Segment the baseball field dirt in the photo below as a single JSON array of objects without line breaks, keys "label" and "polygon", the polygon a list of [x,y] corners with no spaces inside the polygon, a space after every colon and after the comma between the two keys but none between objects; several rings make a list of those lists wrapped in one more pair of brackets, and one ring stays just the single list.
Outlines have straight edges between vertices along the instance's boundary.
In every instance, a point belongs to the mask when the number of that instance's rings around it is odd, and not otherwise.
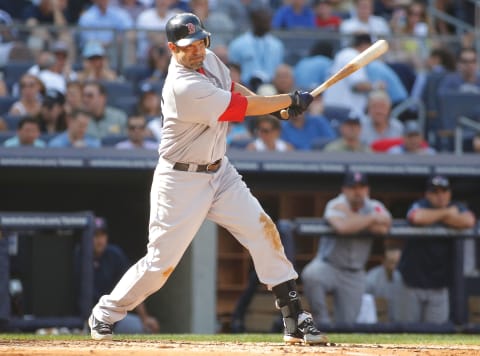
[{"label": "baseball field dirt", "polygon": [[386,356],[390,355],[401,356],[412,355],[471,356],[480,355],[480,346],[472,345],[430,345],[410,344],[406,345],[384,344],[339,344],[328,346],[288,346],[282,343],[242,342],[230,342],[182,341],[160,340],[152,341],[136,340],[104,342],[96,342],[88,340],[37,340],[33,339],[28,340],[0,339],[0,355],[11,356],[57,356],[61,355],[72,356],[122,356],[126,355],[143,356],[178,356],[182,355],[203,356],[235,356],[266,355],[277,356],[299,355],[303,356],[318,355],[346,355],[350,356],[377,355]]}]

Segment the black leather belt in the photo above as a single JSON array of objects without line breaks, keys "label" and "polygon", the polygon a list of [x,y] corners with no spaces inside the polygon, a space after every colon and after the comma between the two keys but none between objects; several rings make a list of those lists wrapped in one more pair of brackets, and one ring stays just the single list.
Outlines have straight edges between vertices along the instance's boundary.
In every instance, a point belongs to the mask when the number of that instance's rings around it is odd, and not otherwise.
[{"label": "black leather belt", "polygon": [[173,165],[173,170],[184,171],[204,172],[207,173],[215,173],[220,168],[221,164],[221,159],[219,159],[211,163],[200,165],[196,165],[196,169],[194,170],[190,170],[190,164],[177,162]]}]

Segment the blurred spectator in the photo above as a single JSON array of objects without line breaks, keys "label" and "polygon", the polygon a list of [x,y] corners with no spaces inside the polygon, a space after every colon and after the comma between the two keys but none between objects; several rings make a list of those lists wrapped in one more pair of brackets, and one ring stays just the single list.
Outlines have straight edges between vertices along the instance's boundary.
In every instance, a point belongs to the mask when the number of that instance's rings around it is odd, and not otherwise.
[{"label": "blurred spectator", "polygon": [[374,83],[379,83],[379,85],[383,85],[385,90],[388,94],[392,102],[392,106],[399,104],[408,98],[409,94],[398,74],[391,67],[381,60],[375,60],[367,65],[366,68],[367,75],[370,81]]},{"label": "blurred spectator", "polygon": [[313,8],[315,16],[315,23],[317,27],[323,30],[331,31],[335,31],[335,32],[339,31],[339,28],[342,21],[341,17],[338,16],[333,13],[333,9],[331,4],[331,0],[313,0]]},{"label": "blurred spectator", "polygon": [[132,20],[133,23],[135,23],[140,13],[144,11],[147,7],[139,1],[137,0],[112,0],[112,4],[113,6],[117,6],[127,12]]},{"label": "blurred spectator", "polygon": [[39,24],[47,24],[59,26],[65,26],[68,22],[68,11],[67,13],[68,0],[39,0],[34,2],[23,11],[23,20],[27,26],[36,26]]},{"label": "blurred spectator", "polygon": [[148,83],[144,83],[140,88],[141,93],[138,104],[138,113],[146,117],[148,121],[162,116],[160,97],[154,87]]},{"label": "blurred spectator", "polygon": [[[371,82],[368,77],[366,68],[360,68],[355,72],[338,82],[327,90],[324,95],[324,101],[325,105],[329,105],[342,106],[361,114],[365,109],[367,101],[367,94],[374,88],[383,88],[384,82]],[[345,66],[352,59],[371,45],[371,37],[365,33],[354,35],[352,47],[348,47],[341,50],[336,54],[330,69],[331,74],[335,73]]]},{"label": "blurred spectator", "polygon": [[294,68],[294,77],[296,86],[305,90],[311,90],[321,84],[328,78],[332,64],[333,47],[331,42],[327,40],[320,40],[315,42],[310,51],[308,56],[301,59],[297,62]]},{"label": "blurred spectator", "polygon": [[284,5],[275,11],[272,22],[272,28],[278,30],[282,29],[286,30],[302,28],[315,28],[316,25],[315,20],[315,15],[312,9],[309,5],[306,0],[290,0],[288,1],[284,1]]},{"label": "blurred spectator", "polygon": [[246,149],[250,151],[277,151],[281,152],[293,150],[293,146],[280,138],[281,134],[281,128],[279,120],[275,117],[271,115],[265,115],[256,117],[256,122],[255,129],[256,139],[247,145]]},{"label": "blurred spectator", "polygon": [[[46,48],[49,43],[56,39],[62,38],[71,40],[71,36],[66,26],[72,23],[71,19],[69,19],[68,4],[68,0],[36,0],[23,12],[23,18],[24,24],[28,27],[29,37],[27,41],[28,47],[34,50],[42,50]],[[46,27],[42,25],[49,25],[52,27]]]},{"label": "blurred spectator", "polygon": [[427,37],[434,34],[433,28],[430,24],[427,15],[427,10],[426,5],[422,0],[417,0],[412,2],[405,7],[398,7],[394,12],[390,23],[393,34],[397,36],[390,41],[391,47],[389,51],[389,60],[407,63],[417,69],[422,68],[425,60],[428,55],[428,48]]},{"label": "blurred spectator", "polygon": [[141,93],[138,105],[137,113],[146,118],[147,121],[146,134],[147,137],[153,137],[157,142],[161,141],[163,129],[163,119],[162,115],[161,108],[160,98],[156,91],[154,87],[146,83],[141,87]]},{"label": "blurred spectator", "polygon": [[[116,31],[127,30],[133,28],[133,22],[129,14],[124,10],[116,6],[110,5],[110,0],[92,0],[93,5],[83,12],[78,21],[78,25],[83,28],[80,33],[82,45],[84,45],[90,41],[98,41],[104,46],[108,46],[114,42]],[[97,28],[104,28],[106,30],[100,29]]]},{"label": "blurred spectator", "polygon": [[446,75],[439,84],[438,93],[442,94],[450,92],[475,93],[480,93],[480,77],[477,54],[474,48],[462,48],[457,59],[457,71]]},{"label": "blurred spectator", "polygon": [[78,81],[72,81],[67,83],[67,87],[65,107],[65,112],[69,113],[79,109],[83,108],[83,95],[82,97],[83,89],[83,84]]},{"label": "blurred spectator", "polygon": [[288,120],[281,122],[282,126],[282,131],[281,138],[285,141],[293,145],[296,150],[309,150],[313,148],[314,144],[319,144],[321,141],[325,143],[336,138],[336,134],[329,122],[324,116],[311,116],[308,112],[295,116],[293,116]]},{"label": "blurred spectator", "polygon": [[0,10],[0,67],[3,68],[9,61],[14,60],[32,60],[32,53],[26,46],[23,39],[21,42],[18,38],[18,31],[13,25],[13,21],[11,17],[7,12]]},{"label": "blurred spectator", "polygon": [[96,148],[101,147],[101,143],[99,139],[87,135],[86,132],[89,124],[92,119],[90,114],[85,111],[79,110],[75,110],[68,114],[67,115],[67,129],[62,133],[52,138],[49,142],[49,147],[64,148],[72,147],[73,148],[85,148],[83,147]]},{"label": "blurred spectator", "polygon": [[374,9],[373,11],[374,15],[381,17],[389,21],[397,8],[402,7],[409,3],[412,0],[374,0]]},{"label": "blurred spectator", "polygon": [[242,69],[242,82],[248,86],[254,91],[258,88],[259,84],[271,82],[276,69],[284,60],[284,55],[285,51],[283,43],[276,37],[270,33],[271,27],[271,10],[264,7],[253,9],[251,13],[252,30],[245,33],[235,38],[229,45],[229,61],[240,65]]},{"label": "blurred spectator", "polygon": [[59,67],[56,61],[56,57],[52,52],[48,51],[43,51],[38,55],[37,64],[32,67],[27,72],[36,76],[42,81],[45,90],[56,90],[64,94],[66,90],[66,80],[62,72],[58,72]]},{"label": "blurred spectator", "polygon": [[324,149],[325,152],[371,152],[369,146],[364,143],[360,140],[362,129],[362,125],[359,117],[353,114],[343,120],[340,124],[339,131],[341,137],[327,144]]},{"label": "blurred spectator", "polygon": [[351,35],[362,32],[363,33],[367,33],[371,36],[373,40],[377,40],[380,37],[386,37],[390,35],[391,31],[387,21],[381,17],[373,15],[373,0],[354,0],[355,6],[355,15],[350,18],[343,21],[340,26],[339,30],[342,35]]},{"label": "blurred spectator", "polygon": [[77,73],[73,70],[71,61],[69,59],[69,47],[67,43],[62,41],[57,41],[51,46],[51,51],[55,57],[55,63],[53,67],[52,66],[52,71],[63,75],[64,78],[68,81],[77,80]]},{"label": "blurred spectator", "polygon": [[144,10],[137,18],[136,25],[137,30],[141,30],[137,33],[138,39],[138,46],[137,55],[141,58],[145,58],[148,50],[149,46],[164,45],[165,38],[163,33],[165,29],[166,24],[169,19],[181,11],[175,8],[172,9],[173,0],[155,0],[155,7]]},{"label": "blurred spectator", "polygon": [[282,63],[278,66],[276,70],[271,84],[261,84],[257,90],[257,93],[261,93],[269,90],[264,87],[272,87],[272,93],[278,94],[287,94],[295,90],[295,80],[292,68],[290,65]]},{"label": "blurred spectator", "polygon": [[381,298],[387,303],[388,317],[387,321],[391,322],[395,321],[395,295],[402,284],[401,275],[397,268],[401,255],[401,249],[397,248],[387,248],[385,251],[382,264],[372,268],[367,272],[366,281],[366,293],[373,295],[376,299]]},{"label": "blurred spectator", "polygon": [[[452,281],[452,255],[454,239],[436,238],[429,238],[420,239],[406,239],[399,265],[404,284],[398,296],[395,320],[403,322],[409,322],[446,323],[449,319],[449,293],[448,289]],[[464,204],[452,201],[452,195],[450,183],[447,177],[437,175],[429,178],[426,185],[425,198],[416,201],[412,204],[407,213],[407,218],[413,226],[444,226],[448,228],[460,230],[473,227],[475,223],[475,216]]]},{"label": "blurred spectator", "polygon": [[13,104],[9,111],[9,114],[14,115],[19,115],[21,116],[26,115],[35,116],[40,112],[42,100],[42,95],[44,91],[44,87],[42,82],[35,76],[30,74],[24,74],[21,78],[19,82],[20,92],[20,99]]},{"label": "blurred spectator", "polygon": [[[92,263],[93,271],[93,294],[92,303],[94,303],[101,297],[112,290],[123,274],[128,270],[131,265],[124,251],[118,246],[109,242],[109,233],[107,223],[104,218],[98,217],[94,220],[95,226],[95,230],[93,240],[93,259]],[[141,304],[135,308],[135,313],[129,312],[125,318],[114,325],[114,332],[121,334],[131,334],[154,333],[159,332],[159,325],[157,320],[148,313],[144,303]],[[74,251],[74,271],[75,281],[80,282],[81,266],[81,262],[80,248],[77,247]],[[78,284],[77,289],[81,287]]]},{"label": "blurred spectator", "polygon": [[247,31],[251,29],[251,24],[250,11],[252,11],[265,3],[264,1],[260,0],[221,0],[217,1],[216,10],[225,14],[232,20],[233,20],[236,27],[235,30],[236,33],[242,33]]},{"label": "blurred spectator", "polygon": [[226,14],[220,11],[213,11],[209,9],[209,0],[189,0],[191,12],[199,17],[206,29],[212,34],[211,41],[211,48],[219,44],[226,44],[234,34],[236,26],[233,20]]},{"label": "blurred spectator", "polygon": [[435,131],[439,128],[438,111],[439,106],[438,85],[448,72],[454,72],[456,67],[455,58],[448,48],[444,47],[432,49],[426,63],[426,73],[419,73],[413,90],[412,88],[412,96],[421,98],[425,106],[427,117],[427,132]]},{"label": "blurred spectator", "polygon": [[417,121],[409,120],[404,123],[403,143],[394,146],[389,149],[386,153],[395,154],[424,154],[429,155],[437,153],[434,149],[428,146],[423,137],[421,128]]},{"label": "blurred spectator", "polygon": [[100,139],[108,135],[126,135],[126,127],[127,117],[124,112],[112,107],[106,105],[106,91],[104,86],[97,82],[85,83],[83,90],[83,101],[85,110],[91,114],[93,119],[90,122],[86,133],[99,139]]},{"label": "blurred spectator", "polygon": [[165,44],[159,44],[150,47],[148,51],[147,60],[148,67],[150,72],[147,79],[145,79],[142,83],[146,82],[163,84],[165,78],[168,70],[168,66],[170,62],[171,53],[168,49]]},{"label": "blurred spectator", "polygon": [[64,106],[65,102],[65,96],[60,92],[56,90],[52,89],[48,90],[43,99],[41,108],[40,112],[36,117],[40,124],[40,129],[42,133],[51,134],[61,132],[66,129],[66,125],[65,110]]},{"label": "blurred spectator", "polygon": [[100,42],[96,41],[90,41],[85,45],[83,50],[82,55],[84,59],[84,69],[78,73],[78,80],[83,82],[88,81],[97,81],[101,80],[112,81],[117,79],[116,73],[110,69],[109,69],[105,50]]},{"label": "blurred spectator", "polygon": [[146,121],[144,116],[139,115],[129,116],[127,123],[127,131],[128,139],[120,142],[115,145],[115,148],[120,149],[143,149],[158,150],[158,142],[154,142],[147,139],[146,126]]},{"label": "blurred spectator", "polygon": [[17,132],[15,136],[6,140],[3,144],[4,147],[8,147],[31,146],[41,148],[46,147],[45,142],[38,138],[41,136],[40,127],[38,120],[30,116],[23,116],[18,123]]},{"label": "blurred spectator", "polygon": [[392,106],[391,101],[387,93],[381,89],[370,93],[368,97],[368,104],[366,117],[363,119],[362,128],[361,140],[368,145],[377,140],[387,138],[397,138],[403,136],[403,124],[396,118],[390,116]]},{"label": "blurred spectator", "polygon": [[[320,323],[331,323],[326,303],[326,293],[332,293],[334,300],[334,314],[336,323],[352,324],[356,322],[362,302],[362,297],[366,290],[366,279],[365,266],[370,254],[374,236],[387,234],[391,224],[392,216],[381,202],[370,198],[368,180],[364,173],[357,172],[347,172],[344,179],[341,194],[327,203],[325,210],[324,217],[332,228],[335,234],[341,236],[322,236],[316,257],[306,265],[301,274],[305,295],[310,305],[313,317]],[[344,237],[340,235],[348,235],[357,234],[362,232],[372,237]]]}]

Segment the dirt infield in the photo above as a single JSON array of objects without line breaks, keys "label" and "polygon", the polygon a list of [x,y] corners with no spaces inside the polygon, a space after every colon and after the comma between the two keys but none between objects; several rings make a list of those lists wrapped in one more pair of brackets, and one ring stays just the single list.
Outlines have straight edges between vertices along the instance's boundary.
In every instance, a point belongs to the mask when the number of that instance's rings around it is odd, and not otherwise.
[{"label": "dirt infield", "polygon": [[1,340],[0,345],[0,355],[11,356],[57,356],[61,355],[72,356],[122,356],[126,355],[143,356],[178,356],[182,355],[203,356],[230,356],[265,355],[277,356],[296,355],[306,356],[321,355],[342,355],[355,356],[378,355],[385,356],[392,355],[399,356],[412,355],[471,356],[480,355],[480,346],[460,346],[386,345],[343,344],[331,346],[289,346],[279,343],[236,343],[214,342],[185,342],[163,341],[148,342],[142,341],[121,341],[105,342],[83,341],[51,341],[41,340],[35,341]]}]

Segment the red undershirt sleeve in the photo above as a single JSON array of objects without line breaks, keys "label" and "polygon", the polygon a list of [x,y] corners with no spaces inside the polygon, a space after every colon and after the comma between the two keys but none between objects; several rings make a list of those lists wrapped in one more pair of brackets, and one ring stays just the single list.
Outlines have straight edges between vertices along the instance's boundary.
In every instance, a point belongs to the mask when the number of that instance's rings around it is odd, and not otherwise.
[{"label": "red undershirt sleeve", "polygon": [[245,113],[247,108],[248,102],[246,98],[242,94],[231,92],[231,99],[229,105],[223,113],[218,119],[218,121],[239,122],[243,122],[245,118]]}]

